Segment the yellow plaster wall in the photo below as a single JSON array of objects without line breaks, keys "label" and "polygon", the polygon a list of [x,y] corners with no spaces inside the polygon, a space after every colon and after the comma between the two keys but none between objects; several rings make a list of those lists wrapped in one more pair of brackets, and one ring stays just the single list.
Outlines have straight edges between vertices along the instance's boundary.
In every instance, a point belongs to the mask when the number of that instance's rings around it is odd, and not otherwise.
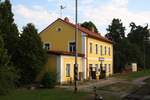
[{"label": "yellow plaster wall", "polygon": [[[112,61],[107,60],[103,61],[103,68],[105,63],[106,65],[107,63],[107,70],[108,68],[108,64],[112,65],[111,66],[111,70],[112,71],[108,72],[108,69],[106,74],[107,76],[112,75],[113,71],[113,48],[112,44],[105,42],[101,41],[88,37],[87,40],[87,50],[88,48],[87,52],[88,50],[87,55],[88,62],[87,60],[88,63],[87,64],[88,69],[88,73],[87,73],[89,77],[89,64],[93,64],[94,68],[96,63],[97,65],[98,63],[99,68],[101,63],[99,60],[99,57],[104,57],[102,58],[106,59],[112,59]],[[104,46],[103,47],[103,55],[101,56],[100,51],[100,45]],[[105,56],[104,53],[104,49],[105,45],[107,48],[107,53]],[[92,53],[90,53],[90,43],[92,43]],[[98,44],[98,54],[96,54],[96,44]],[[108,51],[108,47],[110,47],[110,55],[108,55]]]},{"label": "yellow plaster wall", "polygon": [[52,55],[52,54],[48,56],[48,58],[47,62],[44,67],[43,67],[41,71],[37,76],[35,80],[38,81],[40,81],[45,73],[48,72],[53,73],[51,74],[56,74],[57,62],[57,55]]},{"label": "yellow plaster wall", "polygon": [[[64,81],[67,81],[65,82],[72,80],[74,80],[74,66],[75,58],[72,56],[64,56],[63,59],[64,73]],[[82,58],[80,57],[78,57],[78,73],[80,72],[84,72],[82,70]],[[66,64],[70,64],[70,77],[66,77]]]},{"label": "yellow plaster wall", "polygon": [[[51,49],[49,50],[60,51],[68,51],[69,49],[69,43],[70,41],[74,41],[74,38],[75,28],[74,28],[71,26],[67,24],[60,20],[58,20],[55,22],[49,27],[42,32],[40,34],[41,39],[43,43],[50,43],[51,45]],[[80,31],[79,30],[78,37],[78,52],[81,53],[82,53],[82,35]],[[61,28],[61,31],[59,32],[56,30],[59,28]]]}]

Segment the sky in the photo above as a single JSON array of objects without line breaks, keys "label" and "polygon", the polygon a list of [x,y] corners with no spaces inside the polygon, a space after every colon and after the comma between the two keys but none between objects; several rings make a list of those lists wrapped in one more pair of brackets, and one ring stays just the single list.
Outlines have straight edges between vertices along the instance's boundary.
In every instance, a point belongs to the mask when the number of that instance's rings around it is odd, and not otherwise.
[{"label": "sky", "polygon": [[[79,23],[83,23],[85,21],[91,21],[95,24],[99,31],[102,35],[104,35],[108,32],[106,30],[111,23],[113,18],[120,18],[123,24],[126,28],[126,33],[130,32],[129,23],[134,22],[137,24],[135,25],[140,25],[145,26],[146,24],[150,24],[150,0],[78,0],[78,21]],[[15,22],[18,26],[20,31],[21,31],[23,26],[24,26],[28,23],[33,23],[36,27],[38,30],[38,32],[42,31],[42,30],[58,18],[60,18],[60,5],[66,6],[64,10],[63,8],[62,15],[62,19],[64,19],[64,17],[68,17],[70,21],[70,22],[74,23],[75,21],[75,0],[10,0],[12,4],[12,7],[14,15]]]}]

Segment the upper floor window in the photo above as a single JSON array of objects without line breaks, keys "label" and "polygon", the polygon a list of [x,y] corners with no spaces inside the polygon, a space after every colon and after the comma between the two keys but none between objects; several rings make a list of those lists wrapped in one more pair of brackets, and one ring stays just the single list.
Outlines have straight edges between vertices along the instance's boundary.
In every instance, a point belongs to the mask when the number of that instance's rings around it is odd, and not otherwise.
[{"label": "upper floor window", "polygon": [[45,43],[44,45],[44,49],[49,50],[50,50],[50,44],[49,43]]},{"label": "upper floor window", "polygon": [[56,30],[58,32],[59,32],[63,29],[61,27],[57,27]]},{"label": "upper floor window", "polygon": [[100,54],[102,57],[103,53],[103,46],[101,44],[100,49]]},{"label": "upper floor window", "polygon": [[75,46],[75,42],[70,42],[69,45],[69,51],[71,52],[75,52],[76,48]]},{"label": "upper floor window", "polygon": [[98,44],[96,44],[96,54],[98,54]]},{"label": "upper floor window", "polygon": [[109,57],[110,55],[110,48],[109,46],[108,51]]},{"label": "upper floor window", "polygon": [[107,52],[107,49],[105,45],[104,49],[104,53],[106,56]]},{"label": "upper floor window", "polygon": [[90,43],[90,53],[92,53],[92,43]]}]

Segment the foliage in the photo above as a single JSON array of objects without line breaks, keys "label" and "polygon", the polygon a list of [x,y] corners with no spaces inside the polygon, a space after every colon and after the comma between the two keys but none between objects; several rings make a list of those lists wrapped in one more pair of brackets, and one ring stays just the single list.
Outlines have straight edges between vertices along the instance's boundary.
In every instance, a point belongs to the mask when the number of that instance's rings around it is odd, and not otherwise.
[{"label": "foliage", "polygon": [[15,62],[18,60],[15,58],[17,45],[19,33],[17,27],[18,26],[14,23],[14,19],[13,16],[14,16],[12,12],[12,8],[11,4],[9,0],[5,0],[2,2],[0,2],[0,28],[1,34],[4,40],[5,47],[7,50],[9,56],[11,56],[11,59],[10,60],[14,62]]},{"label": "foliage", "polygon": [[113,19],[111,25],[109,25],[107,31],[109,32],[104,36],[107,38],[112,41],[113,41],[114,49],[114,72],[118,72],[122,70],[125,64],[124,63],[125,58],[124,57],[123,51],[119,50],[121,49],[121,46],[126,46],[123,44],[124,40],[126,44],[125,37],[125,27],[123,27],[123,25],[120,19]]},{"label": "foliage", "polygon": [[112,21],[111,25],[108,26],[107,31],[108,33],[104,36],[115,43],[119,43],[121,39],[123,39],[125,36],[125,27],[123,27],[123,24],[120,19],[115,19],[115,17]]},{"label": "foliage", "polygon": [[86,21],[80,25],[85,28],[86,28],[91,31],[93,30],[92,27],[93,29],[94,27],[94,32],[98,33],[98,30],[96,26],[93,22],[89,21],[89,22]]},{"label": "foliage", "polygon": [[6,49],[5,51],[4,46],[2,38],[0,36],[0,95],[7,94],[15,85],[16,81],[18,78],[16,69],[11,65],[10,58],[7,54]]},{"label": "foliage", "polygon": [[47,88],[54,88],[56,84],[56,75],[53,74],[49,72],[46,72],[43,77],[42,80],[42,82],[41,82],[44,87]]},{"label": "foliage", "polygon": [[[150,59],[150,52],[149,54],[150,48],[149,49],[150,45],[149,43],[150,41],[148,38],[150,35],[148,27],[148,25],[144,26],[144,27],[140,25],[137,26],[136,24],[132,22],[133,23],[130,23],[131,30],[128,35],[128,38],[130,42],[136,44],[139,51],[137,51],[141,54],[140,55],[138,58],[139,60],[137,62],[139,66],[145,66],[144,63],[146,63],[146,67],[148,68],[150,63],[149,62],[148,60]],[[146,62],[144,62],[144,59],[146,59]],[[137,53],[136,55],[138,55]],[[145,58],[144,56],[145,54]]]},{"label": "foliage", "polygon": [[19,42],[18,53],[18,58],[21,58],[19,59],[18,60],[18,64],[19,68],[21,71],[21,78],[20,80],[21,84],[28,84],[32,83],[39,72],[46,62],[47,58],[46,52],[43,48],[41,40],[37,32],[37,30],[33,24],[29,23],[29,24],[26,25],[28,26],[23,27],[23,32],[20,36]]}]

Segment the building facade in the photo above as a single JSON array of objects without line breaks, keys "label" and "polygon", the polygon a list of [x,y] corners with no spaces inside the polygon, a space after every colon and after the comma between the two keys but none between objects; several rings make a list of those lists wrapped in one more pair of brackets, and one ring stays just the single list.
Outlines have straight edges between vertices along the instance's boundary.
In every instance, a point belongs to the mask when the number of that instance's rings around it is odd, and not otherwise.
[{"label": "building facade", "polygon": [[[44,48],[47,49],[49,56],[47,64],[45,66],[45,70],[51,72],[56,73],[57,77],[57,81],[61,83],[73,81],[74,79],[74,66],[75,58],[74,60],[75,50],[75,27],[77,26],[70,22],[68,18],[63,19],[65,20],[59,18],[51,24],[41,32],[40,31],[40,36],[43,43]],[[93,32],[95,31],[90,31],[78,25],[78,29],[79,29],[77,37],[78,39],[77,43],[78,61],[78,80],[96,79],[100,79],[101,73],[103,71],[105,72],[105,76],[108,77],[112,75],[113,73],[113,46],[111,41],[103,37],[98,33]]]}]

